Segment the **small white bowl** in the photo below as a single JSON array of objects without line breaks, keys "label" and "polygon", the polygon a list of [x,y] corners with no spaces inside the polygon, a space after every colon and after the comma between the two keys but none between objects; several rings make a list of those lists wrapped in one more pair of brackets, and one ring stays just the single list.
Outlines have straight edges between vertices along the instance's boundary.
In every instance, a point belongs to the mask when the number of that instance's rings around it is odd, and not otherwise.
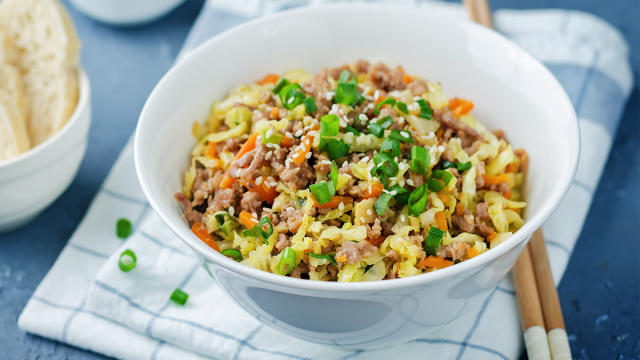
[{"label": "small white bowl", "polygon": [[[268,325],[305,340],[347,348],[374,348],[416,339],[449,323],[476,306],[504,278],[534,231],[547,219],[566,193],[574,175],[579,153],[578,123],[572,104],[562,87],[546,68],[523,50],[496,32],[469,22],[455,22],[432,15],[430,11],[394,5],[357,5],[353,4],[299,9],[262,18],[230,30],[210,40],[186,57],[167,73],[152,92],[141,113],[135,139],[135,164],[142,188],[152,207],[179,237],[203,258],[210,273],[243,309]],[[502,244],[474,258],[444,269],[408,278],[362,283],[319,282],[285,277],[255,269],[229,259],[208,247],[191,232],[173,195],[180,190],[183,174],[189,163],[190,151],[196,142],[191,133],[191,123],[206,118],[211,102],[222,98],[233,86],[254,81],[269,73],[280,73],[293,68],[303,68],[315,72],[326,66],[337,66],[361,58],[403,66],[405,70],[442,83],[446,94],[472,100],[476,106],[474,114],[491,129],[502,128],[514,146],[526,149],[531,157],[524,195],[528,203],[525,225]]]},{"label": "small white bowl", "polygon": [[84,71],[80,71],[79,78],[79,97],[77,107],[68,122],[59,131],[42,143],[22,154],[5,162],[0,163],[0,232],[12,230],[30,221],[55,200],[69,185],[75,176],[86,151],[91,117],[90,94],[90,86],[88,78]]},{"label": "small white bowl", "polygon": [[96,20],[113,25],[141,25],[155,20],[168,13],[186,0],[108,0],[104,1],[98,0],[70,0],[73,6],[86,15]]}]

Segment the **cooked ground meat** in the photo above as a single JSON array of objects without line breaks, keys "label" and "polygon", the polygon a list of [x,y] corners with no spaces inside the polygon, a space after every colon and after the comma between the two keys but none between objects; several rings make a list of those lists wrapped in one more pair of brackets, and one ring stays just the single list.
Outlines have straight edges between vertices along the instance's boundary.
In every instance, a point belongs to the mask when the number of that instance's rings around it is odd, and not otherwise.
[{"label": "cooked ground meat", "polygon": [[[299,278],[304,278],[304,274],[308,274],[308,271],[309,273],[309,268],[308,264],[302,261],[296,265],[296,266],[290,274],[290,277],[301,279]],[[308,275],[307,276],[306,278],[308,279]]]},{"label": "cooked ground meat", "polygon": [[373,224],[371,225],[367,224],[365,225],[367,229],[367,240],[371,243],[377,246],[383,241],[377,241],[379,240],[383,240],[381,234],[382,236],[382,230],[381,223],[379,218],[376,218]]},{"label": "cooked ground meat", "polygon": [[286,223],[290,233],[295,233],[298,229],[302,221],[304,214],[303,210],[297,210],[291,205],[286,207],[281,211],[279,222],[282,223]]},{"label": "cooked ground meat", "polygon": [[317,107],[316,118],[318,119],[322,116],[328,113],[332,105],[332,99],[327,99],[326,95],[331,89],[331,85],[328,80],[329,75],[328,70],[325,68],[318,73],[313,75],[311,81],[301,84],[306,93],[310,94],[314,97]]},{"label": "cooked ground meat", "polygon": [[488,204],[485,202],[481,202],[476,205],[476,216],[483,220],[487,221],[491,220],[490,219],[488,212]]},{"label": "cooked ground meat", "polygon": [[291,168],[284,168],[279,174],[280,180],[292,190],[297,190],[304,187],[309,183],[311,179],[315,179],[315,174],[309,165],[308,161],[304,161],[300,166],[296,166],[295,163],[291,162],[292,166]]},{"label": "cooked ground meat", "polygon": [[428,91],[428,86],[426,81],[418,79],[413,81],[407,86],[410,91],[411,91],[413,95],[418,96],[422,95]]},{"label": "cooked ground meat", "polygon": [[355,64],[355,69],[357,73],[366,73],[369,71],[370,65],[368,61],[361,59],[359,60],[357,60]]},{"label": "cooked ground meat", "polygon": [[399,257],[398,253],[394,250],[393,249],[386,252],[385,256],[393,261],[397,261],[399,258]]},{"label": "cooked ground meat", "polygon": [[476,164],[476,188],[480,188],[484,187],[484,176],[486,172],[485,171],[485,161],[481,161]]},{"label": "cooked ground meat", "polygon": [[466,209],[465,210],[463,215],[457,215],[455,214],[451,216],[452,223],[464,232],[473,233],[475,229],[474,222],[474,217],[470,210]]},{"label": "cooked ground meat", "polygon": [[211,171],[210,169],[196,169],[196,176],[192,187],[193,199],[193,205],[196,206],[203,204],[207,199],[214,189],[213,184],[213,179],[210,179]]},{"label": "cooked ground meat", "polygon": [[234,206],[242,193],[240,187],[235,184],[232,188],[221,189],[221,188],[216,189],[214,196],[213,201],[209,201],[209,205],[207,211],[216,212],[222,210],[226,210],[230,207]]},{"label": "cooked ground meat", "polygon": [[243,194],[240,203],[240,209],[247,211],[250,213],[254,213],[260,215],[260,211],[262,207],[262,199],[258,193],[252,191],[248,191]]},{"label": "cooked ground meat", "polygon": [[265,157],[267,152],[267,148],[263,145],[261,141],[257,141],[253,156],[249,165],[249,166],[244,169],[240,170],[240,178],[246,182],[250,182],[259,176],[257,170],[266,164]]},{"label": "cooked ground meat", "polygon": [[462,241],[458,240],[454,240],[449,244],[445,246],[440,246],[437,253],[437,256],[443,258],[450,258],[454,260],[461,260],[466,256],[469,245]]},{"label": "cooked ground meat", "polygon": [[315,155],[315,160],[316,158],[315,164],[313,168],[318,172],[323,173],[325,174],[330,172],[332,167],[332,163],[331,162],[327,156],[322,154],[318,154],[320,155]]},{"label": "cooked ground meat", "polygon": [[474,139],[479,137],[480,135],[476,130],[467,125],[455,118],[451,112],[447,109],[437,109],[433,111],[433,118],[443,124],[443,125],[456,131],[456,133],[461,139],[464,137],[470,137]]},{"label": "cooked ground meat", "polygon": [[366,241],[356,242],[349,241],[345,241],[337,250],[335,255],[336,259],[342,263],[345,262],[349,264],[355,264],[359,263],[362,259],[373,255],[377,252],[377,248]]},{"label": "cooked ground meat", "polygon": [[475,221],[475,225],[478,230],[482,235],[482,236],[486,237],[495,232],[495,229],[484,221],[477,217],[476,217]]},{"label": "cooked ground meat", "polygon": [[403,80],[404,75],[404,71],[402,69],[398,68],[391,70],[384,64],[378,63],[370,68],[368,73],[370,78],[374,85],[386,91],[397,90],[401,90],[405,89],[406,85]]},{"label": "cooked ground meat", "polygon": [[283,249],[291,245],[290,238],[290,237],[284,234],[279,234],[278,236],[278,240],[275,246],[276,249],[280,251],[285,250]]},{"label": "cooked ground meat", "polygon": [[185,218],[190,225],[196,222],[200,222],[203,214],[193,209],[192,205],[188,198],[182,193],[176,193],[174,196],[179,203],[184,207],[184,214]]}]

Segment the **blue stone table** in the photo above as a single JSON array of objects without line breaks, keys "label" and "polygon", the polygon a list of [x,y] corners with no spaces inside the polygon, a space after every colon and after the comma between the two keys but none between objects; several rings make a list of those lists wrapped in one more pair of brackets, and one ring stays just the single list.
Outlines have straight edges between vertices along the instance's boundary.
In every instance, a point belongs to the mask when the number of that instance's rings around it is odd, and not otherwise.
[{"label": "blue stone table", "polygon": [[[105,357],[22,332],[17,326],[17,318],[33,291],[55,260],[87,209],[91,200],[134,128],[145,99],[155,84],[172,64],[202,4],[202,0],[190,0],[164,18],[150,25],[133,28],[114,28],[97,23],[76,12],[67,3],[83,44],[82,61],[91,81],[92,92],[93,120],[88,151],[77,177],[67,191],[33,223],[24,228],[0,236],[0,357],[4,359],[101,359]],[[578,359],[640,359],[640,262],[640,192],[639,94],[637,84],[625,111],[603,176],[594,198],[593,204],[559,289],[561,300],[574,357]],[[492,0],[492,8],[539,8],[560,7],[590,12],[603,18],[620,29],[631,46],[631,57],[636,85],[640,79],[639,1],[532,0],[524,1]]]}]

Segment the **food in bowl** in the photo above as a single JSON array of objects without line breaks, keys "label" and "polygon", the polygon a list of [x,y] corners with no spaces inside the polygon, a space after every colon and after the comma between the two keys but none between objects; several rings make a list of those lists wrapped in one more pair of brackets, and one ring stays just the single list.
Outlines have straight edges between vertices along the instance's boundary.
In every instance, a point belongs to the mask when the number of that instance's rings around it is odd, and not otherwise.
[{"label": "food in bowl", "polygon": [[184,215],[194,233],[212,248],[233,259],[262,270],[297,278],[345,282],[380,280],[407,277],[447,267],[471,258],[501,243],[524,224],[521,214],[527,204],[521,200],[520,187],[528,159],[524,149],[514,150],[501,130],[490,131],[470,113],[474,105],[468,100],[447,97],[439,84],[406,73],[401,66],[392,69],[381,63],[373,65],[361,59],[355,63],[312,74],[302,70],[291,70],[282,75],[270,74],[258,82],[237,87],[225,99],[213,103],[210,114],[204,123],[195,122],[192,131],[199,143],[192,149],[190,166],[185,174],[182,192],[174,195],[184,208]]}]

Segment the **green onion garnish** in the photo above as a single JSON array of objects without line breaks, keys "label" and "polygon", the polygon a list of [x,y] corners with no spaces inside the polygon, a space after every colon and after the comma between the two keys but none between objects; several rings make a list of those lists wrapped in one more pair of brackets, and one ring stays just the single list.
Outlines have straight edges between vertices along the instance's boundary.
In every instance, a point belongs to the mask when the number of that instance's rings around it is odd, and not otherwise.
[{"label": "green onion garnish", "polygon": [[233,230],[239,226],[237,219],[232,216],[226,211],[219,211],[214,214],[214,218],[215,218],[217,222],[219,227],[225,235],[230,235]]},{"label": "green onion garnish", "polygon": [[402,102],[398,102],[397,101],[396,106],[402,113],[407,114],[409,113],[408,108],[406,103]]},{"label": "green onion garnish", "polygon": [[426,254],[435,256],[437,253],[442,239],[444,234],[444,231],[438,228],[431,226],[429,230],[426,238],[424,244],[424,249]]},{"label": "green onion garnish", "polygon": [[[252,228],[248,229],[243,232],[243,236],[258,237],[262,237],[265,244],[269,244],[267,239],[273,234],[273,226],[271,222],[270,218],[265,216],[260,219],[259,224],[252,227]],[[268,225],[267,230],[262,230],[266,225]]]},{"label": "green onion garnish", "polygon": [[430,155],[428,151],[424,147],[420,146],[414,146],[411,150],[411,156],[410,165],[412,170],[417,174],[421,174],[423,175],[428,173],[430,164]]},{"label": "green onion garnish", "polygon": [[410,193],[409,191],[398,184],[397,184],[392,187],[391,187],[390,191],[396,195],[394,195],[396,200],[399,204],[407,204]]},{"label": "green onion garnish", "polygon": [[434,192],[438,192],[448,185],[453,176],[451,173],[443,170],[434,170],[430,176],[428,180],[428,186],[430,191]]},{"label": "green onion garnish", "polygon": [[369,132],[373,134],[379,138],[381,138],[384,136],[384,132],[386,128],[393,124],[393,119],[389,116],[385,116],[385,117],[377,120],[377,121],[369,123],[368,128]]},{"label": "green onion garnish", "polygon": [[431,108],[427,103],[425,99],[421,99],[417,100],[418,105],[419,104],[421,112],[420,111],[419,117],[427,119],[431,119],[432,117],[433,112]]},{"label": "green onion garnish", "polygon": [[329,139],[324,141],[323,147],[326,151],[330,160],[334,160],[346,156],[349,152],[350,144],[346,144],[343,140]]},{"label": "green onion garnish", "polygon": [[396,100],[392,97],[390,97],[383,100],[376,105],[374,111],[376,115],[379,115],[380,109],[382,107],[387,104],[392,106],[396,104]]},{"label": "green onion garnish", "polygon": [[267,137],[267,132],[269,131],[265,129],[265,130],[262,131],[261,138],[262,143],[266,145],[269,144],[273,144],[280,145],[283,135],[275,131],[271,131],[273,132]]},{"label": "green onion garnish", "polygon": [[372,170],[372,175],[381,174],[387,177],[392,177],[396,175],[399,169],[398,165],[395,161],[389,154],[385,153],[376,153],[373,158],[375,166]]},{"label": "green onion garnish", "polygon": [[389,137],[382,142],[380,150],[382,152],[388,153],[390,156],[395,157],[400,155],[401,153],[400,144],[399,140]]},{"label": "green onion garnish", "polygon": [[124,272],[127,272],[135,268],[137,260],[135,253],[131,250],[129,249],[125,249],[120,255],[118,263],[119,268]]},{"label": "green onion garnish", "polygon": [[274,94],[278,94],[282,89],[284,87],[289,84],[289,82],[286,78],[282,78],[275,86],[272,90],[272,91]]},{"label": "green onion garnish", "polygon": [[332,199],[333,195],[329,185],[327,182],[321,182],[310,185],[309,188],[314,199],[317,204],[321,205],[327,203]]},{"label": "green onion garnish", "polygon": [[303,103],[305,98],[305,94],[302,88],[299,84],[291,83],[286,85],[280,90],[279,95],[282,104],[286,109],[290,110]]},{"label": "green onion garnish", "polygon": [[290,273],[294,269],[296,260],[296,253],[294,249],[290,247],[286,247],[283,251],[278,266],[278,270],[281,275],[286,275]]},{"label": "green onion garnish", "polygon": [[327,260],[333,264],[337,266],[337,264],[335,260],[335,255],[333,254],[317,254],[312,252],[308,254],[310,255],[308,256],[318,259],[323,259]]},{"label": "green onion garnish", "polygon": [[351,105],[355,104],[358,100],[356,85],[348,83],[339,83],[337,87],[334,99],[334,102],[340,104]]},{"label": "green onion garnish", "polygon": [[239,250],[230,248],[222,251],[221,250],[222,255],[224,255],[233,259],[238,262],[242,261],[243,258],[241,253]]},{"label": "green onion garnish", "polygon": [[338,168],[335,162],[336,161],[332,161],[332,168],[329,175],[333,185],[334,189],[336,189],[338,184],[338,176],[339,178]]},{"label": "green onion garnish", "polygon": [[449,168],[457,166],[455,162],[451,162],[446,160],[443,160],[441,163],[441,167],[443,170]]},{"label": "green onion garnish", "polygon": [[330,137],[337,136],[339,132],[340,127],[339,123],[339,119],[336,115],[332,114],[329,114],[322,116],[321,120],[320,129],[320,137]]},{"label": "green onion garnish", "polygon": [[465,171],[471,168],[472,166],[472,165],[471,161],[466,161],[468,162],[462,163],[458,162],[456,166],[457,170],[460,171]]},{"label": "green onion garnish", "polygon": [[310,115],[317,110],[317,106],[315,102],[315,100],[313,96],[309,96],[311,97],[308,97],[304,100],[305,110],[308,115]]},{"label": "green onion garnish", "polygon": [[414,141],[410,132],[406,130],[402,130],[392,129],[390,132],[389,137],[396,139],[401,142],[408,143],[414,143]]},{"label": "green onion garnish", "polygon": [[469,161],[463,163],[459,162],[450,162],[445,160],[441,162],[441,166],[442,170],[445,170],[449,168],[455,168],[459,171],[465,171],[471,168],[472,167],[472,163],[473,162]]},{"label": "green onion garnish", "polygon": [[344,69],[340,74],[338,79],[337,80],[338,83],[348,83],[351,76],[351,74],[348,70]]},{"label": "green onion garnish", "polygon": [[178,288],[176,288],[172,293],[170,297],[170,300],[179,305],[185,305],[189,297],[189,295],[185,292]]},{"label": "green onion garnish", "polygon": [[390,116],[386,116],[382,118],[378,120],[377,119],[377,124],[384,128],[385,129],[392,125],[393,124],[393,120]]},{"label": "green onion garnish", "polygon": [[130,221],[128,219],[124,218],[119,218],[116,224],[116,233],[119,238],[124,239],[125,239],[131,235],[132,231],[132,225]]},{"label": "green onion garnish", "polygon": [[349,125],[348,124],[345,128],[345,132],[349,132],[355,134],[353,135],[358,136],[360,135],[360,131],[359,131],[353,127]]},{"label": "green onion garnish", "polygon": [[427,204],[428,194],[427,185],[423,183],[423,185],[414,190],[408,197],[408,207],[409,205],[408,211],[409,215],[416,216],[416,217],[423,213],[426,208]]},{"label": "green onion garnish", "polygon": [[378,198],[375,203],[374,205],[374,209],[379,216],[383,215],[387,208],[390,200],[394,197],[391,193],[383,192]]}]

